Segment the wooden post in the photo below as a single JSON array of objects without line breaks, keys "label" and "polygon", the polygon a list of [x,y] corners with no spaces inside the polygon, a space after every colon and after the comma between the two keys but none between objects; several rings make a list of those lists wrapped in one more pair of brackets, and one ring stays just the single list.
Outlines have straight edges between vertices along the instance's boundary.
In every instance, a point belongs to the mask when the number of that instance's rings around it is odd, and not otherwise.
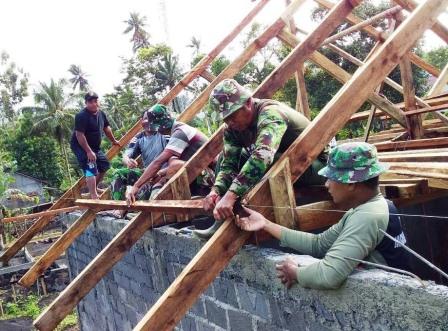
[{"label": "wooden post", "polygon": [[[436,82],[435,82],[430,90],[427,95],[428,97],[432,97],[437,95],[443,91],[445,87],[448,83],[448,63],[447,63],[441,73]],[[434,113],[436,117],[443,121],[443,122],[448,123],[447,118],[444,114],[437,112],[435,113]],[[423,121],[426,117],[426,115],[425,114],[422,118]]]},{"label": "wooden post", "polygon": [[[428,0],[419,6],[385,43],[375,55],[362,67],[327,105],[316,118],[282,156],[280,161],[290,158],[290,163],[292,179],[296,180],[319,154],[325,146],[350,117],[365,101],[371,92],[393,68],[421,34],[434,22],[434,17],[444,9],[448,0]],[[190,263],[139,323],[134,330],[168,330],[174,328],[185,313],[239,249],[248,237],[248,233],[241,231],[231,222],[226,222],[222,226]],[[266,178],[277,171],[276,163],[268,172],[262,181],[251,190],[247,197],[250,204],[255,205],[266,205],[272,200]],[[279,77],[276,81],[278,85],[273,82],[273,86],[261,88],[262,91],[271,91],[283,84]],[[289,77],[296,69],[292,66],[286,71],[283,66],[276,72],[283,72],[285,77]],[[265,216],[272,215],[272,209],[267,207],[262,211]],[[326,24],[328,20],[324,20],[321,26]],[[315,51],[311,47],[310,52]]]},{"label": "wooden post", "polygon": [[[179,175],[178,180],[172,183],[171,186],[171,190],[173,198],[173,199],[178,200],[182,200],[182,199],[186,200],[191,199],[191,194],[189,186],[190,184],[187,172],[185,168],[184,167]],[[187,214],[180,215],[178,214],[177,213],[176,218],[178,222],[187,221],[189,218]]]},{"label": "wooden post", "polygon": [[[404,93],[403,93],[405,105],[407,111],[411,111],[416,109],[415,89],[414,85],[413,78],[411,63],[408,57],[404,56],[400,63],[400,70]],[[424,132],[422,124],[422,120],[420,115],[415,115],[407,117],[408,131],[410,135],[411,139],[420,139],[424,137]]]},{"label": "wooden post", "polygon": [[289,228],[295,228],[296,226],[295,214],[294,209],[296,208],[296,204],[293,187],[292,186],[289,164],[289,159],[285,159],[280,167],[280,171],[268,179],[271,193],[273,200],[274,213],[276,222],[279,224]]}]

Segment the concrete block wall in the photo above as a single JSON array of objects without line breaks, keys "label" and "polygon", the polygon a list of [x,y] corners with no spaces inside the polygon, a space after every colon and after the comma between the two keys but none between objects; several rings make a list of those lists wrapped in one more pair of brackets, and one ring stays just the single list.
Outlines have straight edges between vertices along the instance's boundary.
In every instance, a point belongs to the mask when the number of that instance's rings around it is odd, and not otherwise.
[{"label": "concrete block wall", "polygon": [[[416,281],[407,277],[378,270],[356,271],[341,289],[334,291],[309,290],[296,286],[289,290],[285,289],[276,278],[275,264],[285,257],[285,253],[276,249],[245,246],[200,298],[175,329],[181,331],[313,330],[448,330],[448,288],[429,282],[425,288]],[[115,330],[131,330],[175,278],[200,249],[203,243],[187,234],[179,234],[174,228],[167,226],[146,233],[131,250],[97,285],[78,305],[79,319],[82,331]],[[127,221],[98,217],[67,251],[72,278],[76,276],[110,241],[125,225]],[[315,261],[310,256],[294,256],[300,264],[306,264]],[[69,224],[78,216],[73,213],[64,220]]]}]

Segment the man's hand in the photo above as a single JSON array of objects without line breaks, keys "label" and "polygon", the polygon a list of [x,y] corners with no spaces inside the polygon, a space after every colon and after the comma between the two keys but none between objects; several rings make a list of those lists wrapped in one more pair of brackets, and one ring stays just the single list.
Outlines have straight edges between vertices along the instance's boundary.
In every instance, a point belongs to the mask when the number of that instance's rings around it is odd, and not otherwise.
[{"label": "man's hand", "polygon": [[281,281],[288,289],[292,287],[296,282],[297,284],[297,272],[298,266],[296,262],[290,257],[289,257],[279,264],[276,265],[277,275],[278,277]]},{"label": "man's hand", "polygon": [[137,188],[134,186],[127,186],[126,192],[125,197],[126,195],[126,200],[128,207],[135,203],[136,199],[136,196],[139,190],[139,188]]},{"label": "man's hand", "polygon": [[138,162],[134,159],[126,157],[124,158],[123,159],[123,163],[130,169],[138,167]]},{"label": "man's hand", "polygon": [[228,191],[216,204],[216,206],[213,211],[213,215],[216,220],[223,220],[223,221],[234,216],[233,209],[234,205],[238,198],[238,197],[235,193]]},{"label": "man's hand", "polygon": [[87,152],[87,158],[89,162],[96,162],[97,156],[96,158],[96,154],[92,151],[88,151],[90,152]]},{"label": "man's hand", "polygon": [[212,189],[208,195],[204,198],[203,202],[203,206],[204,210],[208,212],[213,211],[214,207],[215,209],[216,204],[220,199],[220,197],[218,193]]},{"label": "man's hand", "polygon": [[238,227],[245,231],[258,231],[263,229],[268,221],[269,220],[266,220],[264,216],[257,212],[251,209],[247,208],[243,206],[244,210],[249,214],[249,216],[240,218],[237,214],[236,221],[236,223]]}]

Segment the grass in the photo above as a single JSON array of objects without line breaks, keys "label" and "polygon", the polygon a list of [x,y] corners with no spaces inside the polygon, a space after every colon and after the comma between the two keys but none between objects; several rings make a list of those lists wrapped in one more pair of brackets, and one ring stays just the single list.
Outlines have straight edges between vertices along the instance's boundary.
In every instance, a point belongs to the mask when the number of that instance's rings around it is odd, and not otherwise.
[{"label": "grass", "polygon": [[[1,303],[3,306],[4,315],[0,317],[0,319],[5,320],[23,317],[29,317],[34,320],[40,314],[43,309],[39,305],[39,298],[35,295],[28,295],[17,300],[17,302],[9,302],[5,304]],[[78,321],[76,312],[75,310],[65,317],[65,318],[58,326],[55,331],[63,331],[70,327],[77,325]]]}]

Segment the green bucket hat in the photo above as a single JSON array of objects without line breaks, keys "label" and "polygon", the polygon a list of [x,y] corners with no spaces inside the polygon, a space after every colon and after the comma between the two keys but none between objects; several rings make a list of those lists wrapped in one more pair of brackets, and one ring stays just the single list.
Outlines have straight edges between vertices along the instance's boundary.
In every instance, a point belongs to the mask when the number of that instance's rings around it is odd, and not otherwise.
[{"label": "green bucket hat", "polygon": [[165,105],[160,104],[156,104],[146,111],[148,121],[148,125],[150,130],[155,132],[156,131],[167,129],[171,129],[174,122],[174,119]]},{"label": "green bucket hat", "polygon": [[225,79],[218,84],[214,89],[211,94],[210,99],[210,104],[213,109],[221,114],[222,119],[224,119],[233,113],[241,108],[252,95],[252,93],[243,87],[234,80],[232,79]]},{"label": "green bucket hat", "polygon": [[378,161],[377,152],[376,147],[370,144],[362,142],[351,142],[339,145],[333,148],[330,152],[327,164],[327,166],[318,171],[319,175],[326,177],[334,181],[347,184],[350,183],[362,182],[379,175],[387,170],[389,166]]}]

